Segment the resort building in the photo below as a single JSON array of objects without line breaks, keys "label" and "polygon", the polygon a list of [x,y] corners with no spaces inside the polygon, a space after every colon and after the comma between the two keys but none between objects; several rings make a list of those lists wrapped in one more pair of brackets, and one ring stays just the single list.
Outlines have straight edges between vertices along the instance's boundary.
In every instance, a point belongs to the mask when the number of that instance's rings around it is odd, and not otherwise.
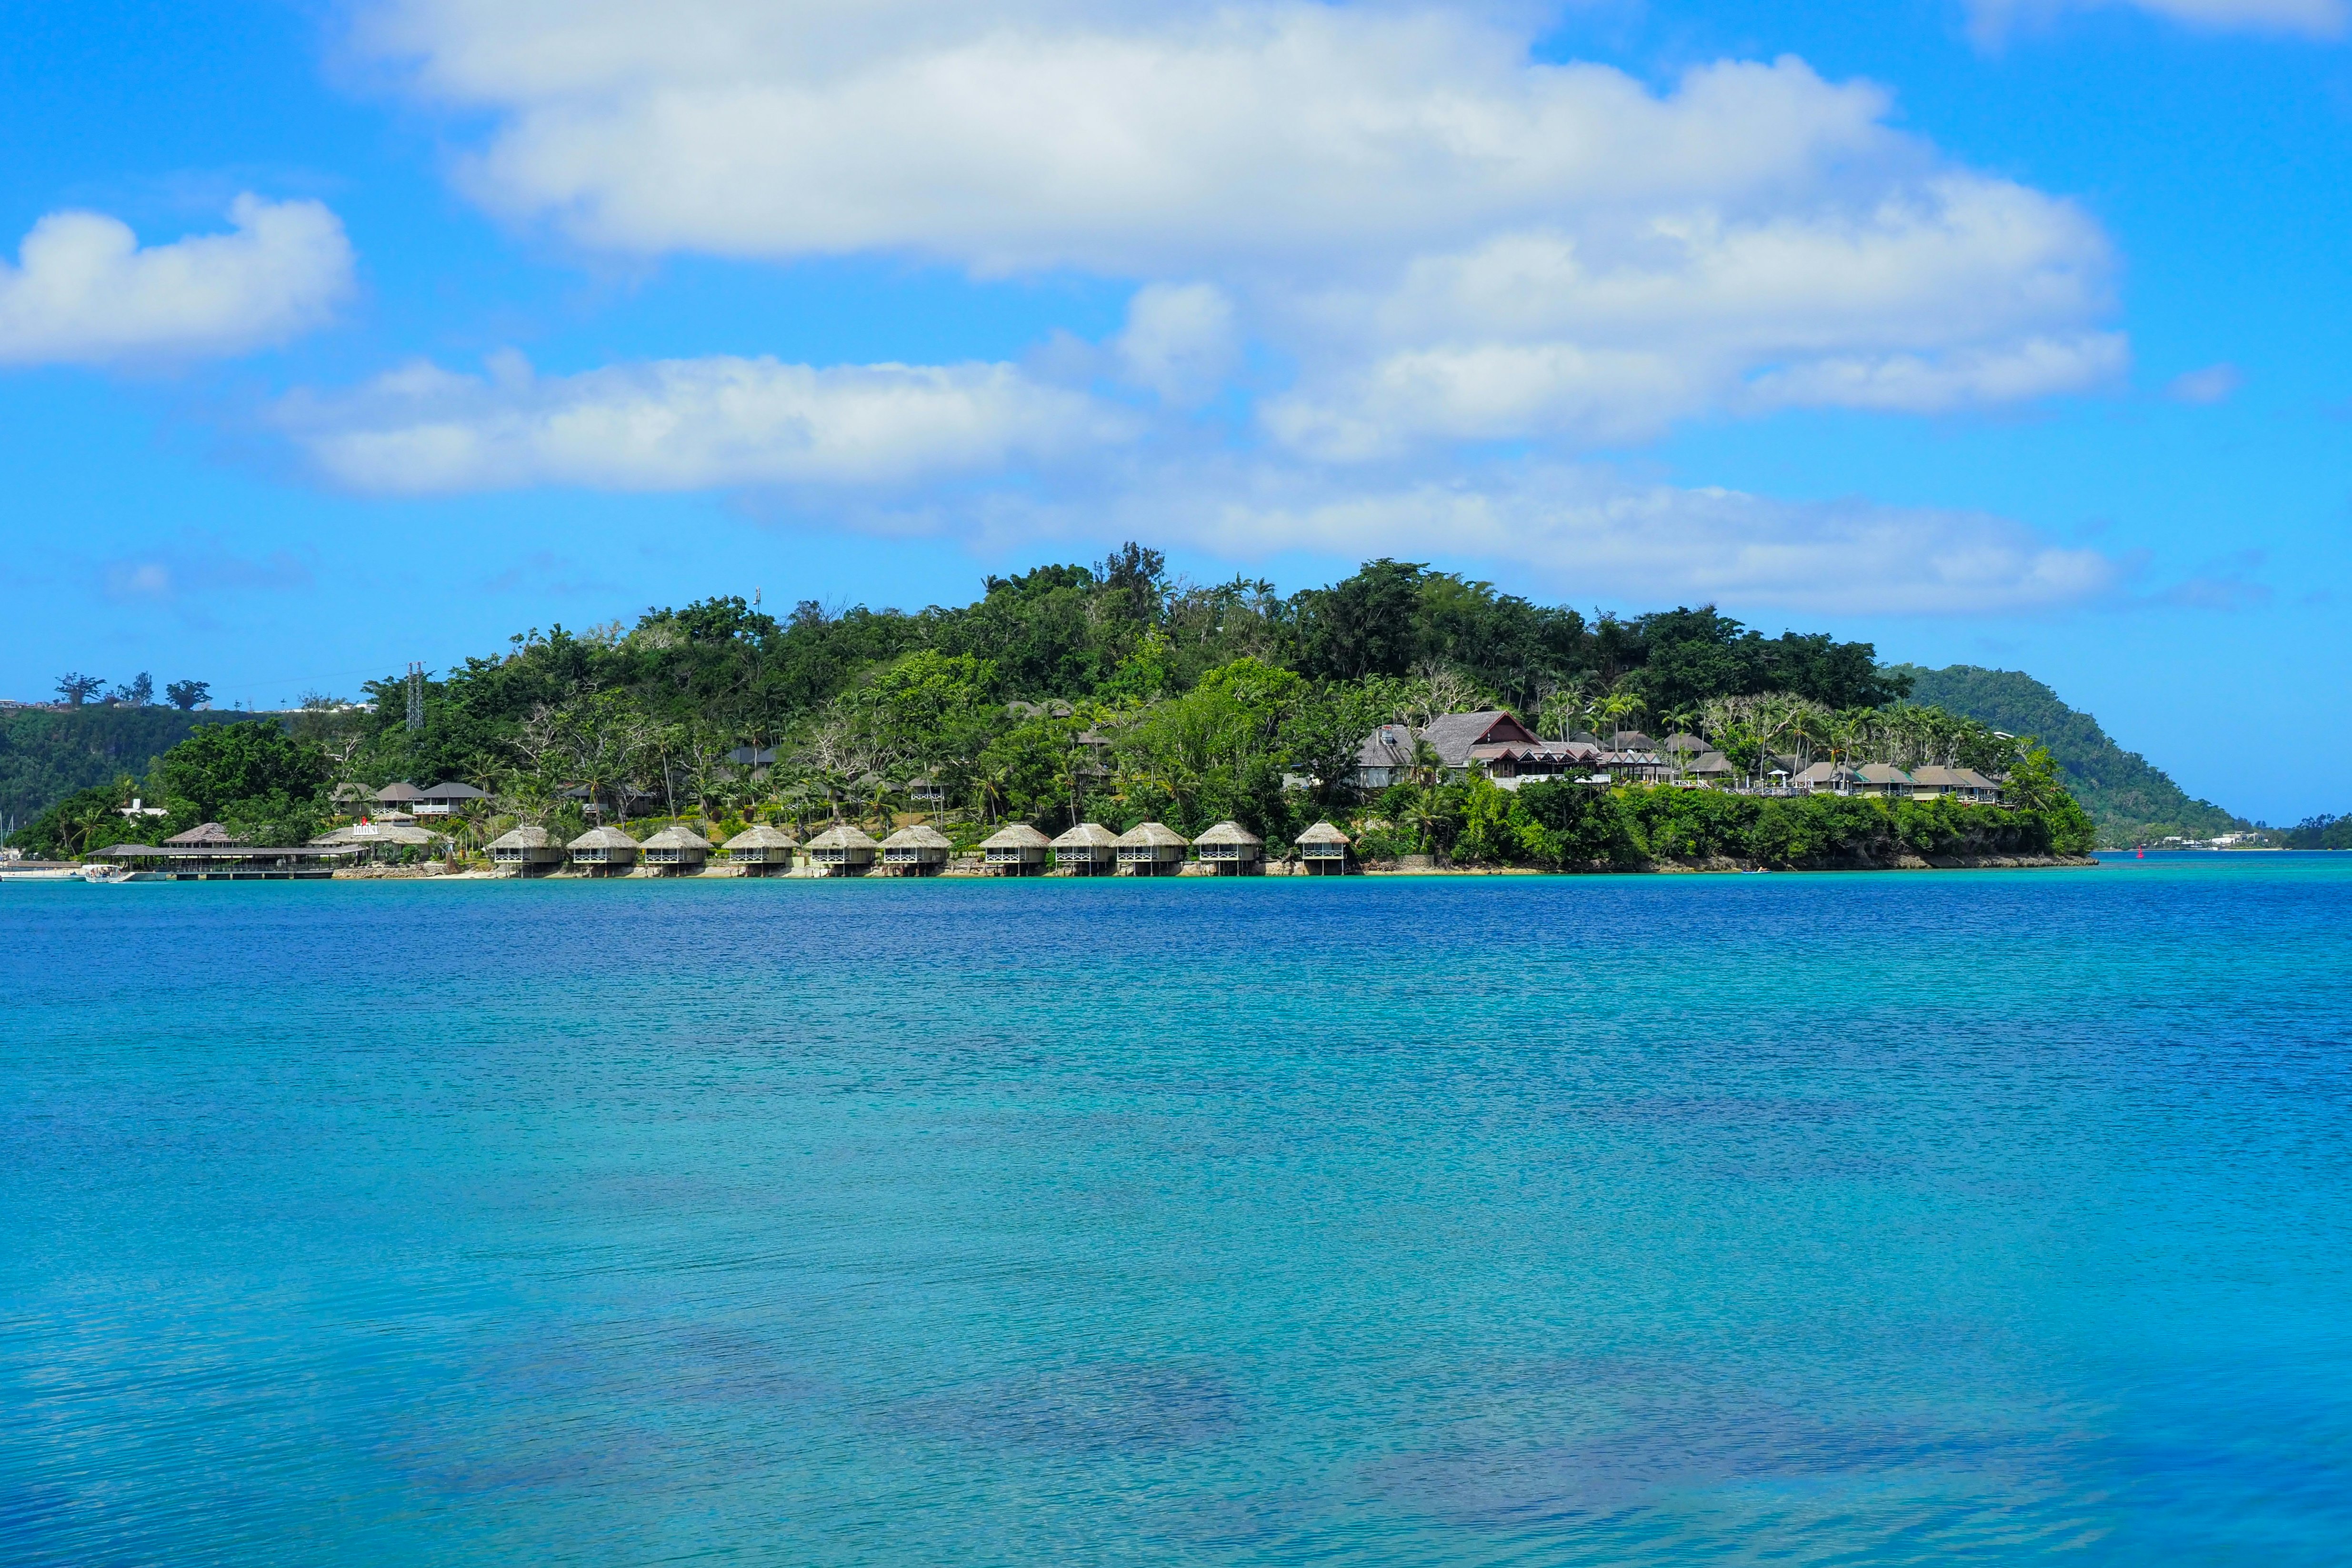
[{"label": "resort building", "polygon": [[412,784],[403,781],[394,781],[375,791],[373,800],[375,805],[389,810],[394,810],[415,815],[416,805],[422,800],[424,792]]},{"label": "resort building", "polygon": [[1066,875],[1097,875],[1112,873],[1116,866],[1118,835],[1098,823],[1084,821],[1050,841],[1055,873]]},{"label": "resort building", "polygon": [[336,867],[358,860],[361,851],[350,845],[314,845],[297,847],[252,847],[224,841],[159,846],[119,844],[96,852],[99,857],[137,866],[140,877],[178,880],[305,880],[330,878]]},{"label": "resort building", "polygon": [[520,826],[493,841],[488,847],[493,863],[519,876],[544,875],[564,862],[564,850],[556,844],[545,828],[537,826]]},{"label": "resort building", "polygon": [[1853,793],[1868,797],[1888,799],[1908,799],[1913,793],[1913,780],[1905,770],[1885,763],[1866,763],[1857,769]]},{"label": "resort building", "polygon": [[625,874],[635,866],[639,850],[638,842],[618,829],[608,825],[593,828],[565,846],[572,869],[591,877]]},{"label": "resort building", "polygon": [[1352,845],[1348,836],[1328,821],[1318,821],[1300,834],[1295,841],[1302,866],[1308,874],[1334,875],[1346,874],[1353,868]]},{"label": "resort building", "polygon": [[1362,743],[1357,753],[1354,780],[1360,791],[1375,792],[1412,778],[1419,742],[1426,742],[1433,754],[1435,769],[1450,779],[1478,771],[1507,789],[1527,779],[1577,775],[1596,765],[1603,750],[1588,737],[1545,741],[1507,710],[1484,710],[1475,713],[1440,715],[1420,731],[1402,724],[1383,725]]},{"label": "resort building", "polygon": [[1736,782],[1739,776],[1738,768],[1719,750],[1708,750],[1683,768],[1684,776],[1704,785],[1717,787],[1728,786]]},{"label": "resort building", "polygon": [[1173,875],[1181,873],[1189,845],[1188,841],[1160,822],[1147,821],[1118,836],[1115,842],[1118,874],[1132,876]]},{"label": "resort building", "polygon": [[1218,875],[1256,875],[1264,873],[1265,841],[1233,821],[1224,821],[1203,831],[1192,843],[1200,862]]},{"label": "resort building", "polygon": [[236,839],[218,822],[208,821],[163,841],[164,848],[184,850],[225,849],[238,846],[242,841]]},{"label": "resort building", "polygon": [[938,874],[945,869],[953,852],[952,842],[934,829],[923,824],[903,828],[884,839],[879,845],[883,873],[898,876],[929,876]]},{"label": "resort building", "polygon": [[1803,793],[1828,793],[1845,795],[1853,793],[1859,778],[1851,768],[1831,761],[1818,761],[1798,771],[1790,780],[1792,789]]},{"label": "resort building", "polygon": [[1415,733],[1412,727],[1400,723],[1381,726],[1360,746],[1356,760],[1355,782],[1359,789],[1370,794],[1411,779]]},{"label": "resort building", "polygon": [[1000,876],[1026,876],[1043,874],[1051,841],[1042,832],[1028,823],[1013,823],[1005,827],[982,842],[984,873]]},{"label": "resort building", "polygon": [[1605,750],[1592,759],[1592,768],[1613,783],[1633,783],[1652,784],[1664,781],[1674,771],[1674,766],[1665,755],[1653,750]]},{"label": "resort building", "polygon": [[358,851],[370,863],[390,856],[405,860],[417,851],[426,852],[427,858],[437,847],[445,856],[453,846],[449,838],[412,825],[366,821],[343,828],[310,841],[313,847],[348,846]]},{"label": "resort building", "polygon": [[484,791],[461,782],[445,781],[420,791],[413,808],[416,816],[446,816],[470,808],[476,803],[488,799]]},{"label": "resort building", "polygon": [[744,876],[768,876],[788,872],[800,841],[789,831],[766,824],[751,827],[728,840],[721,848],[727,861]]},{"label": "resort building", "polygon": [[652,835],[640,845],[643,862],[653,874],[660,876],[695,875],[700,873],[713,846],[707,839],[681,825],[673,825]]},{"label": "resort building", "polygon": [[1992,804],[1998,801],[1999,788],[1989,779],[1973,769],[1954,768],[1938,765],[1927,765],[1911,770],[1912,797],[1920,800],[1949,797],[1969,804]]},{"label": "resort building", "polygon": [[824,877],[862,876],[871,871],[881,845],[860,829],[849,824],[837,824],[811,838],[804,852],[813,874]]},{"label": "resort building", "polygon": [[1704,754],[1711,749],[1702,738],[1685,732],[1678,732],[1666,737],[1657,748],[1679,764],[1685,760]]}]

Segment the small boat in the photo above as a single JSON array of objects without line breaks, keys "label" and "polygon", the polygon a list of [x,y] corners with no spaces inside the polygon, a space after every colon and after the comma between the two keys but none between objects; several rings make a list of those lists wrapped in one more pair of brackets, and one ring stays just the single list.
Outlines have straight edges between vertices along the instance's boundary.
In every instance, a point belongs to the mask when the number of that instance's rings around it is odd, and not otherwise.
[{"label": "small boat", "polygon": [[130,882],[135,874],[128,865],[90,862],[80,867],[80,876],[85,883],[111,884]]}]

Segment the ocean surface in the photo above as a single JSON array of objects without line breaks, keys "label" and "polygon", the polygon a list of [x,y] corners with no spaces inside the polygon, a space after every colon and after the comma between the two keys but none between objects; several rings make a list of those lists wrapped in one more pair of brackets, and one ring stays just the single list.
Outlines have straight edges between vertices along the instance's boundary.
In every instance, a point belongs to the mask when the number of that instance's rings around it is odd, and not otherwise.
[{"label": "ocean surface", "polygon": [[0,1561],[9,1564],[406,1563],[2345,1563],[2352,1550],[2352,856],[2239,854],[2021,873],[1143,883],[0,885]]}]

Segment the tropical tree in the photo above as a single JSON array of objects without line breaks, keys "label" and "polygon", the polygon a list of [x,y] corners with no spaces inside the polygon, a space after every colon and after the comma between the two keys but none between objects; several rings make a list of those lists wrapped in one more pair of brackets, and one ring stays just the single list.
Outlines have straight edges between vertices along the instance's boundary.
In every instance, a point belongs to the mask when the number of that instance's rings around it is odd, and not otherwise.
[{"label": "tropical tree", "polygon": [[59,677],[56,684],[56,689],[69,706],[78,708],[85,705],[89,698],[104,687],[104,678],[78,673],[69,673]]},{"label": "tropical tree", "polygon": [[209,683],[194,680],[182,680],[171,683],[165,688],[165,695],[172,706],[183,711],[192,711],[209,703]]}]

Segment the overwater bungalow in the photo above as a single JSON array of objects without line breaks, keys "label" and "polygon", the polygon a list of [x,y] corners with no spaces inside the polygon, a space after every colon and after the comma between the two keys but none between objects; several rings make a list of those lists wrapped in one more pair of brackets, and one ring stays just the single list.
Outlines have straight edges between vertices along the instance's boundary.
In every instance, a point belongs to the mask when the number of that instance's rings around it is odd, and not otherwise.
[{"label": "overwater bungalow", "polygon": [[1248,875],[1264,874],[1265,841],[1231,820],[1220,822],[1202,833],[1192,844],[1202,862],[1218,875]]},{"label": "overwater bungalow", "polygon": [[701,872],[712,847],[710,841],[686,827],[675,824],[648,837],[640,847],[643,862],[654,876],[696,875]]},{"label": "overwater bungalow", "polygon": [[1133,876],[1171,875],[1181,873],[1190,841],[1157,821],[1147,821],[1118,836],[1115,842],[1118,874]]},{"label": "overwater bungalow", "polygon": [[1000,876],[1026,876],[1042,874],[1045,869],[1046,858],[1052,841],[1029,823],[1013,822],[982,842],[985,874]]},{"label": "overwater bungalow", "polygon": [[564,848],[555,843],[546,828],[536,826],[520,826],[492,841],[488,847],[493,863],[519,876],[544,875],[564,862]]},{"label": "overwater bungalow", "polygon": [[927,876],[938,874],[945,869],[953,852],[952,842],[936,830],[923,824],[899,829],[880,842],[882,868],[886,875]]},{"label": "overwater bungalow", "polygon": [[565,846],[572,868],[592,877],[625,874],[635,864],[640,847],[637,841],[614,826],[594,827]]},{"label": "overwater bungalow", "polygon": [[836,824],[810,839],[804,854],[814,874],[826,877],[864,876],[873,867],[880,846],[872,837],[852,824]]},{"label": "overwater bungalow", "polygon": [[1295,841],[1303,866],[1308,874],[1344,875],[1353,869],[1352,843],[1349,837],[1329,821],[1320,821],[1301,833]]},{"label": "overwater bungalow", "polygon": [[1118,835],[1100,824],[1084,821],[1049,841],[1055,873],[1066,875],[1109,875],[1116,867]]},{"label": "overwater bungalow", "polygon": [[488,798],[484,791],[459,781],[444,781],[418,792],[414,810],[417,816],[446,816],[461,811]]},{"label": "overwater bungalow", "polygon": [[763,876],[779,874],[789,870],[800,841],[787,831],[765,824],[751,827],[728,840],[721,848],[728,862],[737,867],[741,876]]}]

